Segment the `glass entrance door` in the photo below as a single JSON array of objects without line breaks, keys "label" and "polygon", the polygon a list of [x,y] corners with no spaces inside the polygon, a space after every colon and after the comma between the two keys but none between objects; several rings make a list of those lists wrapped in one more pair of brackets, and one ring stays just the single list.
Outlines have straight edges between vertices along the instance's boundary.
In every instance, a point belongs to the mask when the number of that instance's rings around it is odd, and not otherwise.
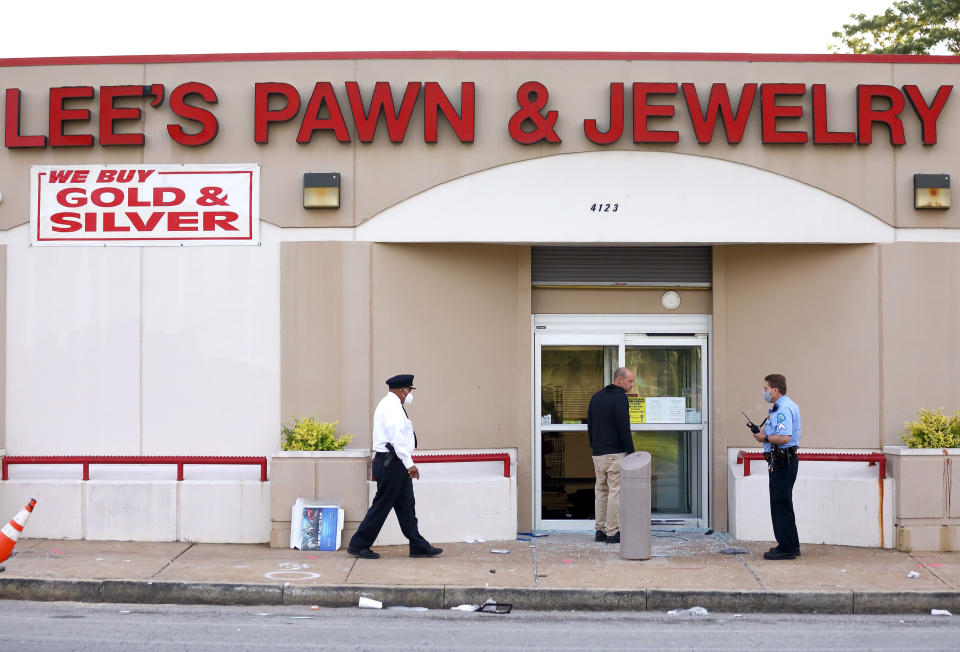
[{"label": "glass entrance door", "polygon": [[[669,332],[670,324],[658,316],[640,317],[632,324],[622,316],[611,316],[608,323],[597,324],[597,315],[578,327],[572,317],[542,316],[535,317],[534,459],[534,510],[538,529],[591,530],[594,522],[594,474],[591,451],[587,436],[587,409],[592,394],[613,381],[614,370],[625,365],[636,374],[636,385],[629,399],[634,448],[652,453],[652,518],[654,526],[707,527],[709,438],[707,389],[708,332]],[[708,315],[703,330],[709,331]]]},{"label": "glass entrance door", "polygon": [[692,520],[702,520],[704,500],[705,428],[703,419],[705,374],[704,355],[706,336],[665,337],[656,335],[626,335],[624,365],[635,373],[636,381],[632,396],[628,397],[631,407],[631,428],[635,449],[650,452],[652,457],[651,499],[654,522],[685,524]]},{"label": "glass entrance door", "polygon": [[594,518],[594,471],[590,446],[587,434],[587,410],[592,394],[612,381],[614,372],[620,365],[620,343],[618,338],[595,336],[565,336],[550,344],[551,338],[539,348],[540,372],[538,417],[540,424],[540,469],[541,495],[540,518],[544,521],[556,521],[554,529],[570,527],[580,529]]}]

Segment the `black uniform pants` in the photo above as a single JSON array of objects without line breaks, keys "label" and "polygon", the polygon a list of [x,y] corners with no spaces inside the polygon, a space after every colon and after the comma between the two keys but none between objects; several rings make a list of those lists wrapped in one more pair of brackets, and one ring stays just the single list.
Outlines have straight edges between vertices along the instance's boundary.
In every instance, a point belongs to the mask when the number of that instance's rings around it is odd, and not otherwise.
[{"label": "black uniform pants", "polygon": [[[377,482],[377,491],[372,504],[349,544],[349,548],[366,548],[373,544],[391,510],[395,511],[402,533],[409,541],[410,553],[424,552],[432,546],[419,533],[415,511],[415,501],[412,480],[402,462],[388,453],[377,452],[373,462],[373,475]],[[392,456],[392,463],[388,466],[384,463]]]},{"label": "black uniform pants", "polygon": [[774,535],[780,550],[788,552],[799,550],[799,540],[795,520],[795,516],[792,498],[792,493],[798,471],[798,460],[796,456],[791,456],[783,465],[774,464],[769,474],[769,485],[770,507]]}]

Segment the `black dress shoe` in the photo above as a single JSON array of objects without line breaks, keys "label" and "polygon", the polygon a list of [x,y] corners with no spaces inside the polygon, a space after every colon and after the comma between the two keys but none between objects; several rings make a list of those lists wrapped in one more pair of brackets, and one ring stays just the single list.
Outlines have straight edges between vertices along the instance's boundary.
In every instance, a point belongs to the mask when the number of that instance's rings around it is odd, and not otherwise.
[{"label": "black dress shoe", "polygon": [[763,554],[764,559],[771,560],[792,560],[796,558],[795,554],[791,552],[786,552],[773,549]]},{"label": "black dress shoe", "polygon": [[620,533],[618,530],[615,534],[606,536],[605,539],[605,543],[612,544],[620,544]]},{"label": "black dress shoe", "polygon": [[595,534],[595,542],[602,542],[606,540],[606,535],[604,531],[600,531],[598,530]]},{"label": "black dress shoe", "polygon": [[368,547],[362,548],[354,548],[348,547],[347,551],[350,555],[366,559],[378,559],[380,556],[380,554],[373,551]]},{"label": "black dress shoe", "polygon": [[416,551],[411,551],[409,556],[415,558],[424,558],[435,557],[439,555],[443,552],[443,548],[435,547],[431,546],[425,550],[414,552]]},{"label": "black dress shoe", "polygon": [[769,552],[774,553],[780,554],[782,553],[791,554],[798,557],[801,556],[801,552],[799,548],[792,550],[785,550],[778,546],[770,548]]}]

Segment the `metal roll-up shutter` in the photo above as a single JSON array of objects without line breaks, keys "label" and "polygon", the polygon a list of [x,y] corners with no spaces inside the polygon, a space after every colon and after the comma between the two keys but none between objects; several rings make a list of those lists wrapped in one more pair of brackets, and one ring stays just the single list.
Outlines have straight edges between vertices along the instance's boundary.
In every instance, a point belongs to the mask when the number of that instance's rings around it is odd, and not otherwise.
[{"label": "metal roll-up shutter", "polygon": [[712,287],[712,249],[708,246],[674,246],[654,247],[650,246],[594,247],[585,246],[565,247],[533,246],[531,252],[532,284],[536,286],[561,286]]}]

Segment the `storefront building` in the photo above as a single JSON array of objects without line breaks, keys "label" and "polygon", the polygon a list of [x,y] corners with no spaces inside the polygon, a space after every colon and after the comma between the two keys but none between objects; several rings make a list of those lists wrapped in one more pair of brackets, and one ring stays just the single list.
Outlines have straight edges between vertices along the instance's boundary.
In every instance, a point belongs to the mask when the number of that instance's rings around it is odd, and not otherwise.
[{"label": "storefront building", "polygon": [[[960,149],[960,105],[953,92],[960,68],[952,57],[461,53],[182,56],[0,61],[4,147],[0,156],[0,289],[3,309],[0,448],[8,455],[273,455],[281,426],[295,415],[337,421],[359,449],[369,449],[371,414],[390,374],[416,373],[417,401],[411,412],[422,450],[504,450],[513,456],[517,529],[592,529],[593,477],[585,421],[588,398],[623,364],[636,372],[638,399],[633,428],[636,446],[653,454],[653,520],[662,527],[732,529],[731,451],[754,447],[740,410],[758,421],[766,413],[759,392],[764,374],[783,373],[803,415],[803,447],[820,450],[876,451],[899,442],[901,426],[922,407],[960,409],[960,216],[949,205],[949,183]],[[244,540],[269,540],[271,523],[261,518]],[[334,207],[304,208],[308,196],[334,197]],[[918,194],[934,208],[918,208],[915,182],[933,189]],[[18,503],[5,484],[0,499]]]}]

